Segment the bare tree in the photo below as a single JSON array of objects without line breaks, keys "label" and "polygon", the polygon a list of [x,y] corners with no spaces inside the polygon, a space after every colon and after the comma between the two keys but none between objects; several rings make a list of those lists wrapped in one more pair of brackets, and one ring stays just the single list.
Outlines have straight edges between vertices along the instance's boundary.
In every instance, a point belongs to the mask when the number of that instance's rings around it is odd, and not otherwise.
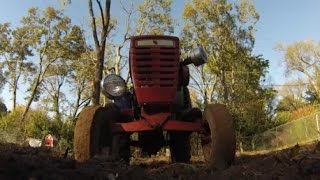
[{"label": "bare tree", "polygon": [[101,19],[102,23],[102,27],[101,32],[100,39],[99,41],[97,26],[96,18],[93,9],[93,5],[92,0],[88,0],[89,13],[91,20],[91,28],[93,36],[95,47],[96,58],[97,60],[95,66],[95,73],[93,82],[92,99],[92,104],[95,105],[99,105],[101,86],[100,88],[100,83],[102,79],[104,64],[106,42],[106,40],[109,33],[112,28],[109,27],[110,21],[110,7],[111,1],[109,0],[105,0],[105,5],[103,10],[103,8],[100,0],[96,0],[97,6],[98,4]]}]

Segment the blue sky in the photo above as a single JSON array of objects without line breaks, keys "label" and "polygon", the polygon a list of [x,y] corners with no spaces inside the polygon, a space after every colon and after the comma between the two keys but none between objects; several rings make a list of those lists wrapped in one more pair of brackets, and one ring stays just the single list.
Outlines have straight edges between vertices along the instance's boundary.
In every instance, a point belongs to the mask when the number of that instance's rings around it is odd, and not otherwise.
[{"label": "blue sky", "polygon": [[285,82],[284,67],[278,62],[281,62],[282,58],[281,54],[277,52],[273,49],[276,43],[280,42],[286,44],[305,39],[313,39],[320,42],[320,25],[319,21],[320,17],[320,0],[254,0],[255,6],[260,15],[260,19],[256,26],[257,30],[256,37],[256,46],[254,50],[255,54],[262,54],[265,58],[270,60],[270,74],[274,83],[277,84],[282,84]]},{"label": "blue sky", "polygon": [[[282,84],[285,82],[286,78],[284,74],[285,70],[282,63],[280,63],[282,58],[281,54],[275,51],[274,47],[277,42],[288,43],[305,39],[313,39],[319,42],[320,38],[320,25],[319,21],[320,17],[320,0],[253,0],[256,8],[260,15],[260,19],[256,27],[256,46],[254,49],[254,54],[262,54],[265,58],[270,60],[270,69],[269,69],[271,80],[274,84]],[[9,22],[14,26],[19,25],[20,18],[25,15],[29,7],[36,6],[42,9],[48,6],[53,6],[57,8],[61,8],[59,0],[0,0],[1,4],[0,9],[0,23]],[[70,6],[66,7],[65,14],[72,18],[72,22],[79,25],[87,26],[88,19],[87,0],[73,0],[73,2]],[[111,7],[111,15],[117,17],[120,24],[124,19],[123,14],[118,12],[121,12],[118,0],[113,0]],[[179,19],[182,13],[184,1],[174,0],[172,12],[174,18]],[[6,103],[9,103],[9,98],[5,89],[0,96],[4,97]]]}]

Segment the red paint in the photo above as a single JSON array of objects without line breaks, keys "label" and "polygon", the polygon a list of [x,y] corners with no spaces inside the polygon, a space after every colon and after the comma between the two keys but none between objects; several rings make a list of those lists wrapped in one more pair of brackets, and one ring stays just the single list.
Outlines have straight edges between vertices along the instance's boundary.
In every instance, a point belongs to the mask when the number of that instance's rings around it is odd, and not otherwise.
[{"label": "red paint", "polygon": [[146,124],[151,126],[152,127],[159,127],[163,125],[167,120],[168,122],[169,116],[172,114],[170,113],[159,113],[151,115],[146,113],[143,110],[141,113],[142,121],[143,119],[146,123]]},{"label": "red paint", "polygon": [[45,136],[45,146],[49,147],[53,147],[53,138],[51,134],[49,134]]},{"label": "red paint", "polygon": [[127,123],[115,123],[112,128],[113,132],[113,133],[134,132],[150,131],[154,130],[158,128],[167,131],[190,131],[194,132],[199,131],[197,132],[202,131],[202,124],[200,121],[192,122],[187,122],[172,120],[170,120],[163,124],[164,125],[156,126],[153,127],[149,125],[157,125],[161,124],[161,121],[153,120],[154,121],[148,120],[138,120],[140,121],[135,121]]},{"label": "red paint", "polygon": [[124,115],[128,116],[133,117],[133,113],[134,115],[133,110],[134,109],[123,109],[121,110]]},{"label": "red paint", "polygon": [[[179,40],[177,37],[169,36],[139,36],[131,38],[130,55],[130,68],[133,85],[136,97],[139,105],[161,103],[166,103],[170,104],[174,102],[176,95],[178,83],[179,71],[180,66],[179,65],[180,52],[179,45]],[[144,47],[136,47],[136,41],[144,39],[163,39],[170,40],[174,41],[174,47],[163,47],[156,44]]]}]

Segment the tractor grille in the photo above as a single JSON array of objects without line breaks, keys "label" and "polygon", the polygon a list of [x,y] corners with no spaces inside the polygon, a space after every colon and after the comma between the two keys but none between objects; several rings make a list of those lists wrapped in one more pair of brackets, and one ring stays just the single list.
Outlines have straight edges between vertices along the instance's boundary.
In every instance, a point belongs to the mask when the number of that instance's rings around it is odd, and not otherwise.
[{"label": "tractor grille", "polygon": [[174,101],[176,94],[178,82],[179,64],[180,49],[179,48],[179,39],[174,37],[164,37],[167,39],[174,41],[174,45],[170,47],[163,46],[159,45],[137,46],[135,41],[143,38],[148,39],[159,38],[163,38],[163,36],[155,37],[146,36],[141,38],[142,37],[135,38],[131,40],[130,55],[130,61],[131,75],[133,84],[137,99],[140,104],[145,103],[170,103]]},{"label": "tractor grille", "polygon": [[131,62],[132,68],[132,72],[134,80],[135,85],[142,88],[145,87],[173,87],[177,86],[178,77],[178,68],[179,68],[177,59],[179,51],[173,48],[166,48],[161,47],[161,48],[135,48],[135,54],[131,54],[133,59],[136,59]]}]

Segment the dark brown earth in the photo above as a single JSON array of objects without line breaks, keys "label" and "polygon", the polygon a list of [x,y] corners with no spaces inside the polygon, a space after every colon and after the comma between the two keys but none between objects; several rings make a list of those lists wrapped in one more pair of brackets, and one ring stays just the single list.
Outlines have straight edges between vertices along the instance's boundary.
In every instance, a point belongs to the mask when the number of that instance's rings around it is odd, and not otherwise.
[{"label": "dark brown earth", "polygon": [[177,163],[171,164],[168,161],[156,159],[133,159],[132,165],[128,166],[120,162],[113,162],[102,156],[96,157],[88,162],[84,163],[78,163],[71,158],[64,158],[63,155],[46,148],[37,148],[23,147],[12,144],[0,144],[0,180],[13,179],[26,179],[30,180],[47,179],[57,180],[62,179],[131,179],[135,180],[142,179],[234,179],[320,179],[320,143],[302,146],[296,145],[295,147],[262,155],[243,155],[239,156],[231,167],[225,170],[221,171],[208,170],[202,162],[193,162],[190,164],[181,164]]}]

